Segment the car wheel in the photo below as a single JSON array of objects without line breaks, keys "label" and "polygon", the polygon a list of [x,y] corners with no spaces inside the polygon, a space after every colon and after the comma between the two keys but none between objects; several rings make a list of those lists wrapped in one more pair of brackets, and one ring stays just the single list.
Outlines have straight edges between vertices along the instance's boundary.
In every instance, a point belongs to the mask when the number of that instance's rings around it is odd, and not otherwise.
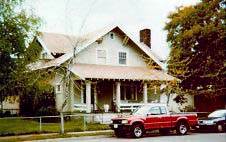
[{"label": "car wheel", "polygon": [[124,136],[124,132],[117,130],[115,130],[115,135],[118,137],[123,137]]},{"label": "car wheel", "polygon": [[136,138],[141,138],[143,136],[144,132],[143,126],[140,124],[135,124],[134,126],[133,124],[131,131],[131,135]]},{"label": "car wheel", "polygon": [[170,131],[170,129],[159,129],[160,134],[163,135],[168,135]]},{"label": "car wheel", "polygon": [[187,123],[183,122],[182,122],[178,123],[178,124],[176,128],[177,135],[178,134],[183,135],[187,134],[188,130],[188,126]]},{"label": "car wheel", "polygon": [[219,123],[217,126],[217,132],[220,133],[224,132],[224,129],[223,124]]}]

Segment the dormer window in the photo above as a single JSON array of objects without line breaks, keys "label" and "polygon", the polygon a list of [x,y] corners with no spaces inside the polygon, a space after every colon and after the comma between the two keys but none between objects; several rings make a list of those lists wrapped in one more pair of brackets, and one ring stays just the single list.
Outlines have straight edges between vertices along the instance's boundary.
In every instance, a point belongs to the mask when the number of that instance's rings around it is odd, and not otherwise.
[{"label": "dormer window", "polygon": [[115,38],[115,34],[111,32],[109,34],[111,39],[114,39]]}]

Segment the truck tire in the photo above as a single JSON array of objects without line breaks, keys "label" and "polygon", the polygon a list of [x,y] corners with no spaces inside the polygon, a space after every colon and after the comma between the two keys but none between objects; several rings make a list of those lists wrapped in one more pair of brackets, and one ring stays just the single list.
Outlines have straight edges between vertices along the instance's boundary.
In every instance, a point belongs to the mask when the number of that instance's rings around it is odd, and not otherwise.
[{"label": "truck tire", "polygon": [[170,129],[159,129],[160,134],[163,135],[168,135],[170,131]]},{"label": "truck tire", "polygon": [[135,138],[141,138],[142,137],[144,133],[144,129],[142,125],[140,124],[134,124],[131,129],[131,135]]},{"label": "truck tire", "polygon": [[224,127],[222,123],[219,123],[216,128],[216,130],[219,134],[220,133],[224,132]]},{"label": "truck tire", "polygon": [[185,122],[179,122],[176,127],[176,130],[177,134],[182,135],[183,135],[187,134],[188,130],[188,124]]},{"label": "truck tire", "polygon": [[116,136],[119,137],[119,138],[124,136],[124,132],[123,132],[119,130],[116,130],[114,131]]}]

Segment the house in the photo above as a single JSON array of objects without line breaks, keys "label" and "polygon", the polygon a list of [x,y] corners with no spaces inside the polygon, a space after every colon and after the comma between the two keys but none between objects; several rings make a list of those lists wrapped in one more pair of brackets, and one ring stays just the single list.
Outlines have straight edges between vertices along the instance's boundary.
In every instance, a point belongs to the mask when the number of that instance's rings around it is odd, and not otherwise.
[{"label": "house", "polygon": [[[67,100],[64,111],[68,111],[72,112],[77,111],[85,111],[88,113],[109,108],[109,110],[119,112],[123,110],[133,110],[140,106],[153,102],[164,102],[164,94],[162,101],[159,92],[159,86],[152,86],[153,82],[158,81],[163,83],[175,80],[176,79],[166,73],[166,69],[158,56],[151,51],[151,29],[142,29],[138,40],[134,35],[127,31],[125,27],[112,25],[103,28],[103,29],[78,37],[67,35],[52,33],[45,33],[43,32],[35,39],[43,49],[41,55],[42,62],[37,63],[36,65],[31,67],[33,70],[42,69],[49,69],[54,68],[56,73],[55,78],[50,82],[55,88],[57,110],[61,110],[61,106],[65,103],[64,100]],[[64,77],[60,70],[69,70],[72,74],[66,87]]]}]

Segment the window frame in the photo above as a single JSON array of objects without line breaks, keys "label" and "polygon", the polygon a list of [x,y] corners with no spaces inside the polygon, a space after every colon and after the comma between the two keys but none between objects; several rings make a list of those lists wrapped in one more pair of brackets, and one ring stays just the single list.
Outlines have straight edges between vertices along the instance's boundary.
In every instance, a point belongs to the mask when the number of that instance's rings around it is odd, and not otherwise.
[{"label": "window frame", "polygon": [[[160,115],[161,115],[161,111],[159,106],[154,106],[150,108],[148,112],[148,114],[155,115]],[[150,111],[155,108],[158,108],[159,112],[158,114],[157,113],[155,114]]]},{"label": "window frame", "polygon": [[[122,84],[121,83],[120,90],[120,99],[124,101],[137,101],[138,99],[138,89],[137,85]],[[128,97],[127,99],[127,90],[126,92],[127,87],[130,87],[129,90],[130,88],[130,94],[129,92],[130,96],[130,100]],[[132,98],[132,92],[131,88],[134,88],[133,93],[134,96]]]},{"label": "window frame", "polygon": [[62,93],[62,85],[59,83],[56,84],[56,90],[55,88],[56,92],[57,93]]},{"label": "window frame", "polygon": [[[122,65],[123,66],[128,65],[128,56],[129,56],[127,51],[118,51],[117,54],[117,59],[118,65]],[[119,57],[120,53],[125,53],[126,54],[125,63],[126,64],[120,64],[120,55]]]},{"label": "window frame", "polygon": [[113,40],[115,39],[115,33],[113,32],[109,32],[109,38]]},{"label": "window frame", "polygon": [[[108,63],[108,54],[106,49],[101,49],[97,48],[96,51],[96,64],[98,64],[107,65]],[[100,58],[104,59],[102,58],[104,57],[98,57],[98,51],[105,51],[105,63],[100,63],[99,60]]]}]

